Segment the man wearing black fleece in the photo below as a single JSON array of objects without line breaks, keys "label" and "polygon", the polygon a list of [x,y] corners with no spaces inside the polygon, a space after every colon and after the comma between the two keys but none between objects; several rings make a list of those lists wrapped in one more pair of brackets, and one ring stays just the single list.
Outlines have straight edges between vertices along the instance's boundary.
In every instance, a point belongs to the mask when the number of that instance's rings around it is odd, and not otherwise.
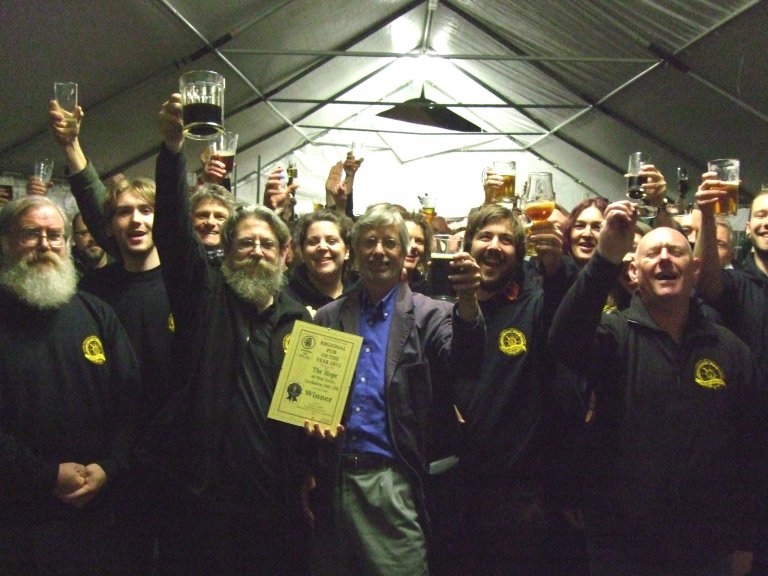
[{"label": "man wearing black fleece", "polygon": [[634,218],[631,205],[624,200],[608,206],[595,257],[586,265],[559,308],[550,333],[550,345],[569,368],[588,377],[597,401],[590,432],[586,514],[593,575],[731,574],[730,557],[734,551],[751,551],[754,544],[765,470],[761,447],[765,437],[756,391],[756,372],[749,349],[731,332],[705,319],[692,295],[700,265],[684,235],[670,228],[657,228],[645,236],[639,244],[629,272],[637,277],[638,291],[627,310],[600,316],[607,294],[615,284],[623,256],[632,248]]},{"label": "man wearing black fleece", "polygon": [[127,337],[113,310],[94,296],[76,290],[76,270],[71,258],[64,212],[46,197],[28,196],[7,204],[0,213],[0,382],[0,465],[4,471],[0,480],[0,575],[128,574],[133,560],[126,545],[126,523],[114,506],[129,471],[128,454],[139,382],[136,360]]}]

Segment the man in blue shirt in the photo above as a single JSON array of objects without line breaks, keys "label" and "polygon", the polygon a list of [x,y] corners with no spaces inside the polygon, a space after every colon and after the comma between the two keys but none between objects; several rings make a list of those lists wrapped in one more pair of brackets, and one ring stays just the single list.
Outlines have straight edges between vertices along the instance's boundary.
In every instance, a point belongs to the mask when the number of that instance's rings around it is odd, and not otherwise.
[{"label": "man in blue shirt", "polygon": [[427,425],[433,402],[452,403],[453,390],[451,374],[473,375],[479,367],[486,333],[475,295],[480,281],[479,266],[467,252],[454,256],[452,281],[459,300],[454,305],[411,292],[402,278],[409,238],[406,224],[393,205],[381,204],[370,207],[352,229],[352,241],[363,286],[317,311],[316,323],[363,336],[363,343],[343,421],[346,428],[344,435],[330,446],[323,465],[317,470],[317,498],[313,505],[317,520],[316,570],[318,574],[370,574],[414,576],[428,573],[423,490]]}]

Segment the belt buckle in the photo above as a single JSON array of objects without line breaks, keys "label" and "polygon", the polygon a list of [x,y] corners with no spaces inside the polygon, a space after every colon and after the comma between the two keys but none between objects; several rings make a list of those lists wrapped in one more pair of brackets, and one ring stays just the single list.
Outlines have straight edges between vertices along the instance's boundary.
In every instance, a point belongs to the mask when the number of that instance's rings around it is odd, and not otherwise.
[{"label": "belt buckle", "polygon": [[358,454],[351,454],[346,456],[347,462],[347,468],[351,470],[356,472],[361,470],[362,464],[362,457]]}]

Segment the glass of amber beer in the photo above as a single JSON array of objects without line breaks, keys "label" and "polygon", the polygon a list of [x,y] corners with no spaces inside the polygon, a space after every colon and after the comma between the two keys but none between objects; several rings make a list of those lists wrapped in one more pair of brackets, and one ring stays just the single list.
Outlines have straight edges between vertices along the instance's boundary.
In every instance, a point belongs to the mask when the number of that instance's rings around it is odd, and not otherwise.
[{"label": "glass of amber beer", "polygon": [[[526,233],[526,237],[531,235],[532,225],[547,221],[555,208],[555,196],[552,181],[552,174],[548,172],[534,172],[529,174],[524,201],[524,212],[527,218]],[[536,256],[536,246],[526,238],[526,256]]]},{"label": "glass of amber beer", "polygon": [[715,205],[714,210],[715,215],[726,216],[736,215],[738,207],[738,196],[740,184],[740,161],[737,159],[716,159],[708,162],[708,171],[717,173],[717,178],[721,181],[721,185],[716,188],[727,192],[727,197],[723,200],[718,201]]},{"label": "glass of amber beer", "polygon": [[513,161],[494,161],[491,166],[483,170],[483,183],[486,195],[486,204],[495,203],[513,204],[515,200],[516,170],[516,163]]}]

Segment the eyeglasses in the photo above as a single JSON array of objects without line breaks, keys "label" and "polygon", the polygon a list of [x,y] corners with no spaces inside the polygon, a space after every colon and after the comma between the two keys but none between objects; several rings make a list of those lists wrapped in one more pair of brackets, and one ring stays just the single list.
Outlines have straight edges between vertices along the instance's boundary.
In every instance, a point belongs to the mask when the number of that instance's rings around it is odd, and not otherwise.
[{"label": "eyeglasses", "polygon": [[66,234],[62,231],[51,230],[44,232],[40,229],[24,229],[17,234],[20,245],[26,247],[33,247],[38,245],[43,238],[46,240],[51,248],[60,248],[66,243]]},{"label": "eyeglasses", "polygon": [[257,246],[263,254],[274,253],[277,249],[277,243],[270,239],[264,239],[256,240],[249,238],[243,238],[235,241],[235,248],[238,254],[243,255],[251,253]]},{"label": "eyeglasses", "polygon": [[394,251],[399,247],[400,243],[396,239],[388,237],[382,239],[375,237],[371,236],[363,240],[363,246],[367,251],[374,250],[380,243],[386,251]]}]

